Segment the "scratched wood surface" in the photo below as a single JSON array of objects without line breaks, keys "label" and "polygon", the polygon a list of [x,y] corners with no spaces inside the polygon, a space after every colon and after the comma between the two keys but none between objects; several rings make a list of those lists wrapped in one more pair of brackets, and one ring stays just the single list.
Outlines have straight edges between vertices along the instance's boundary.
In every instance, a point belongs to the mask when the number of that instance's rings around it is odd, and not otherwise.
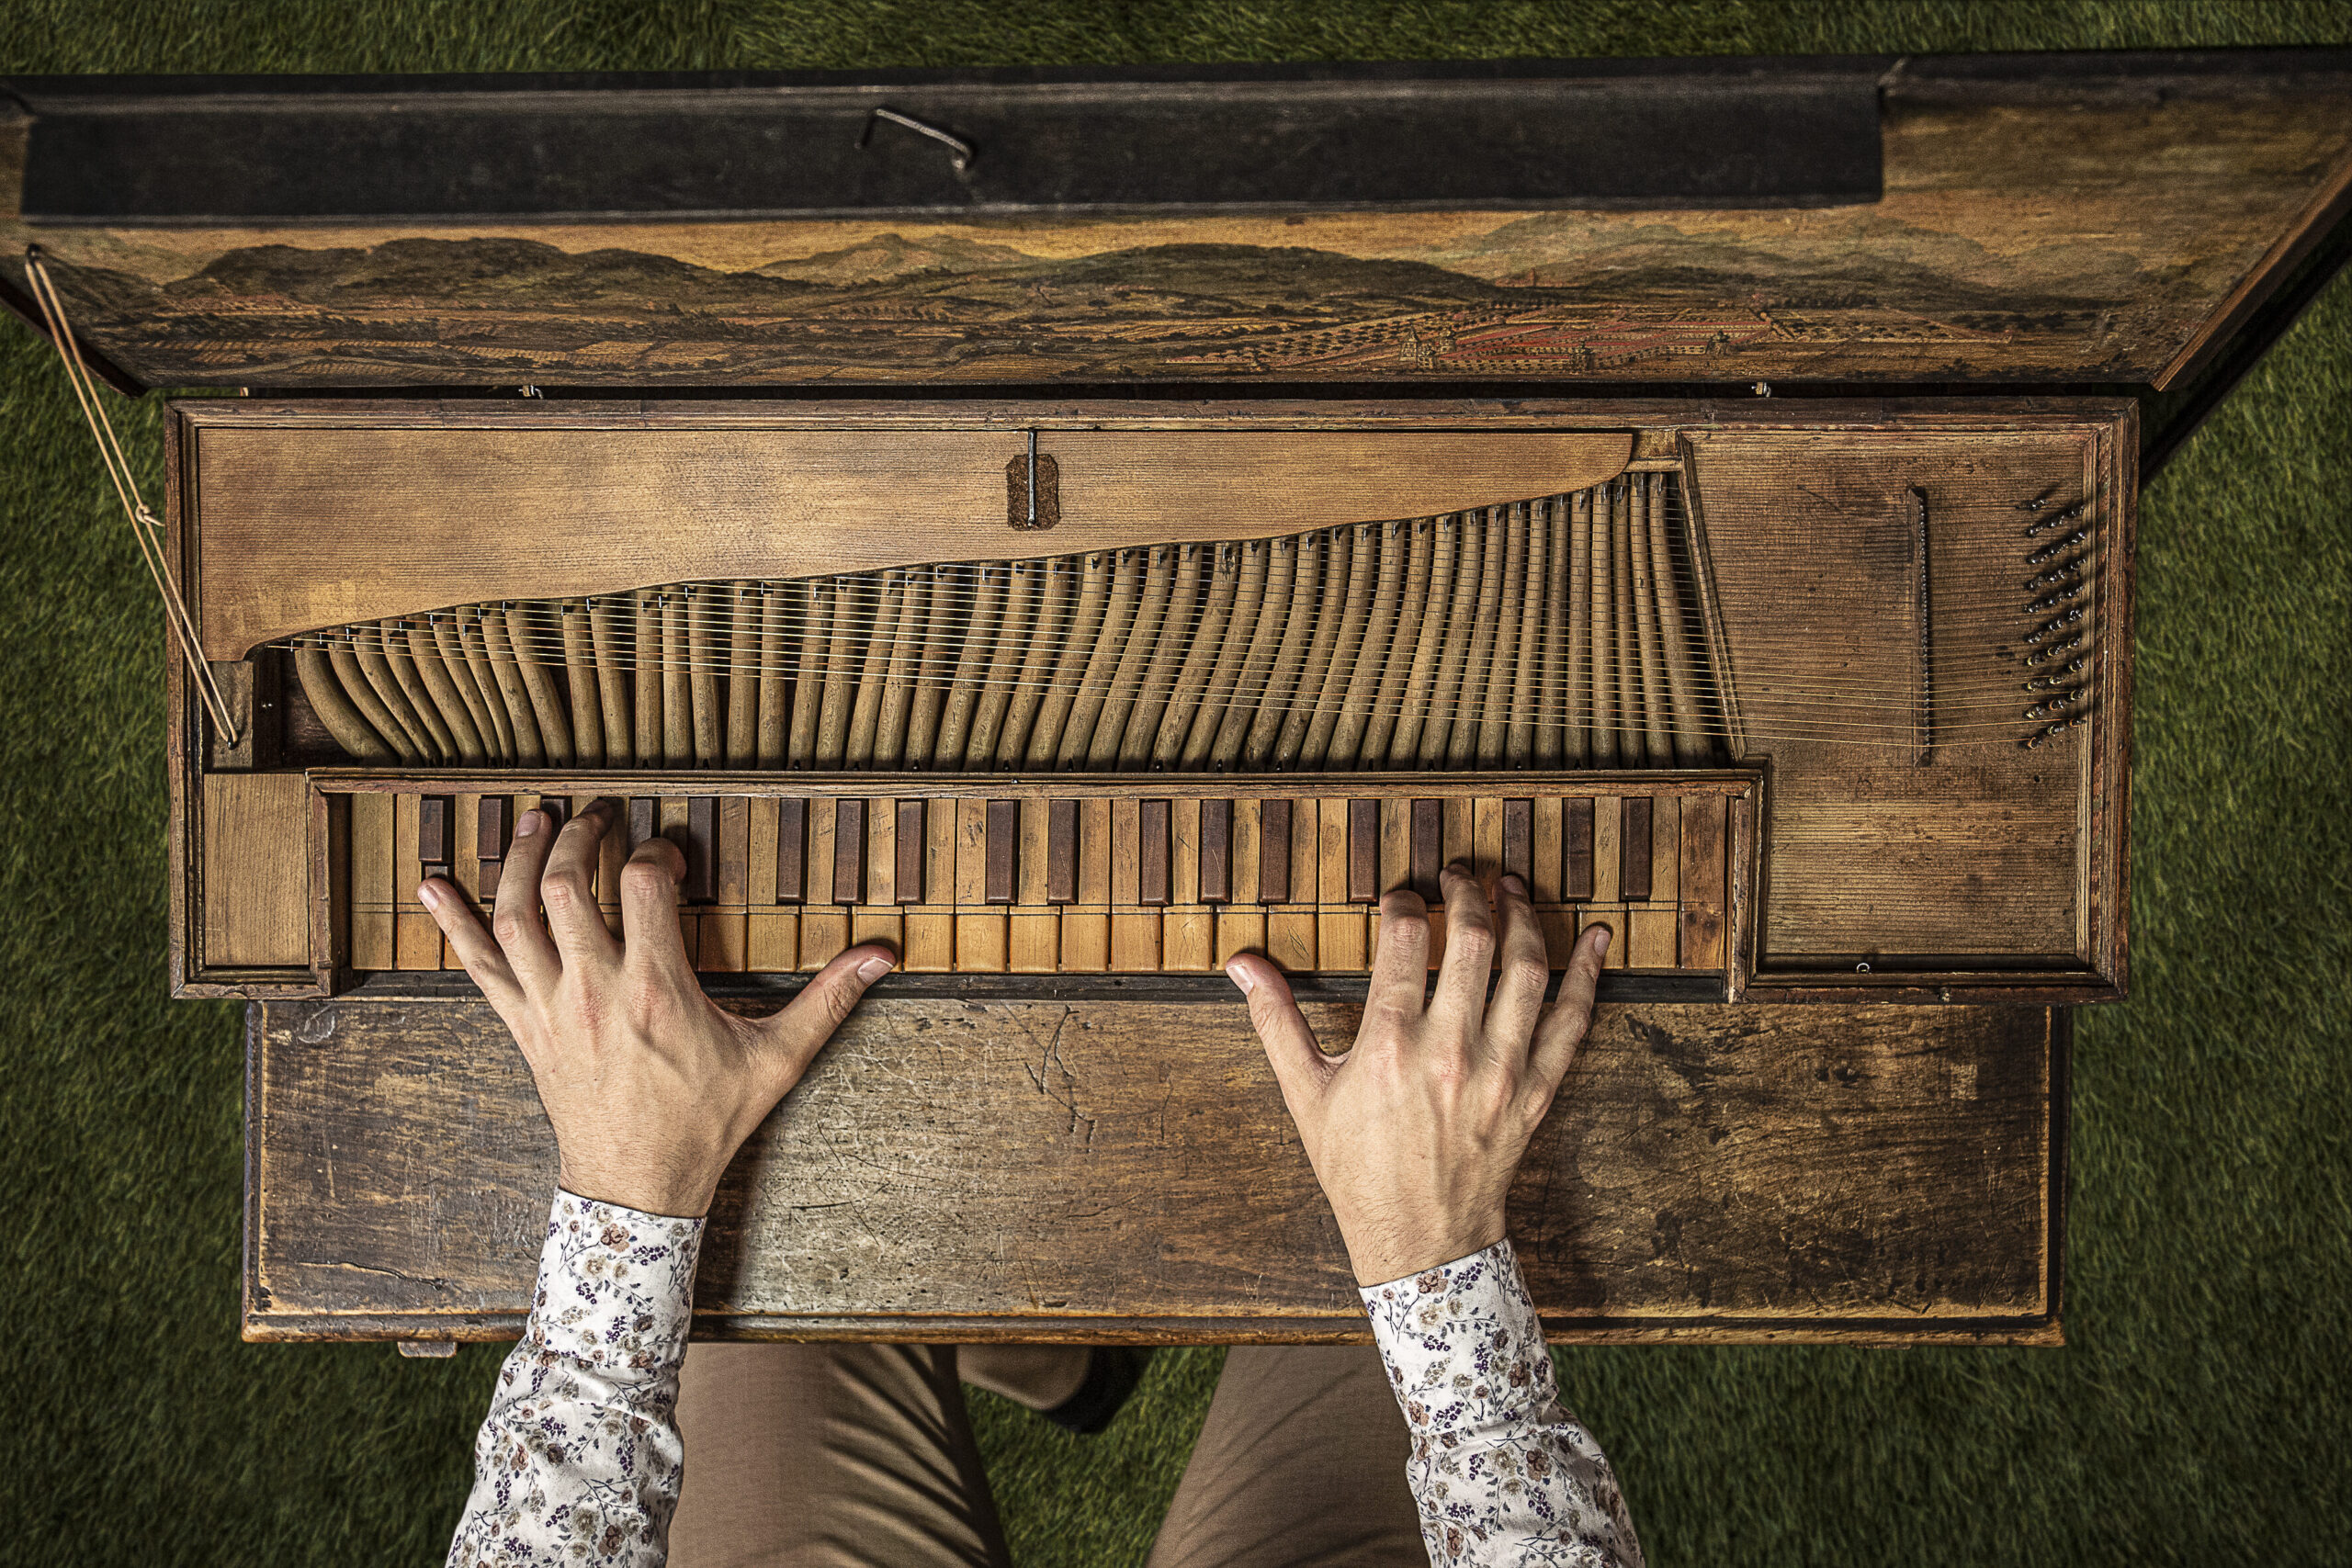
[{"label": "scratched wood surface", "polygon": [[[742,1337],[1191,1340],[1339,1339],[1363,1333],[1338,1235],[1241,1009],[1214,1001],[959,1001],[889,997],[886,981],[733,1166],[715,1205],[697,1291],[698,1333]],[[1820,1338],[1883,1342],[2057,1339],[2064,1180],[2064,1019],[2041,1009],[1609,1006],[1527,1159],[1512,1197],[1512,1232],[1549,1329],[1569,1340]],[[250,1009],[246,1334],[251,1337],[511,1337],[526,1312],[554,1167],[553,1145],[520,1056],[485,1004],[347,999]],[[1327,1042],[1352,1035],[1354,1007],[1318,1001],[1308,1016]]]}]

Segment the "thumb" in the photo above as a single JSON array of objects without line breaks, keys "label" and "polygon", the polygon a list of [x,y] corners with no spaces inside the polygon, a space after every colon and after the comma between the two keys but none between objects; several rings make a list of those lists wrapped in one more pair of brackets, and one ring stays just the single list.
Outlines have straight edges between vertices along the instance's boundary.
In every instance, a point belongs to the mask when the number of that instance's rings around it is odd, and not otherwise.
[{"label": "thumb", "polygon": [[1312,1030],[1302,1014],[1281,971],[1263,956],[1252,953],[1238,953],[1227,965],[1227,976],[1245,995],[1251,1021],[1295,1118],[1316,1103],[1334,1069],[1319,1049]]},{"label": "thumb", "polygon": [[845,1020],[870,985],[896,965],[889,949],[876,944],[867,944],[844,951],[820,971],[786,1007],[760,1024],[765,1045],[774,1053],[785,1077],[779,1097],[796,1084],[807,1066]]}]

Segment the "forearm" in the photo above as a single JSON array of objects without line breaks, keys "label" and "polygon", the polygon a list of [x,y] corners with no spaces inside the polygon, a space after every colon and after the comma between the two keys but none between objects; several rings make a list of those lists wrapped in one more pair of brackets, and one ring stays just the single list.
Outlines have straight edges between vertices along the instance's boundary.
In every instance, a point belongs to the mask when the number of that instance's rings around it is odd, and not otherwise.
[{"label": "forearm", "polygon": [[476,1446],[476,1479],[448,1554],[451,1564],[657,1564],[662,1561],[682,1468],[682,1447],[672,1418],[691,1314],[691,1288],[703,1223],[648,1214],[557,1192],[530,1318],[522,1340],[506,1359]]},{"label": "forearm", "polygon": [[1641,1568],[1641,1551],[1611,1468],[1590,1435],[1559,1404],[1548,1349],[1508,1240],[1450,1264],[1362,1291],[1363,1298],[1412,1438],[1408,1470],[1430,1556],[1435,1564],[1572,1563]]}]

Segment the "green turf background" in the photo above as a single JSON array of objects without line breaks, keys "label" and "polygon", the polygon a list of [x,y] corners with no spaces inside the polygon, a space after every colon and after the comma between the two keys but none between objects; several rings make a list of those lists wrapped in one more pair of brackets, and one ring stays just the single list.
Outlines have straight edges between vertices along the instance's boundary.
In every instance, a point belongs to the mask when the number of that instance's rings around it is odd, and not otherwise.
[{"label": "green turf background", "polygon": [[[2346,1434],[2347,1117],[2352,1117],[2346,697],[2351,692],[2352,278],[2333,287],[2145,497],[2142,525],[2132,1000],[2083,1014],[2076,1042],[2069,1346],[2063,1350],[1611,1349],[1561,1355],[1563,1387],[1615,1458],[1654,1563],[2325,1563],[2352,1557]],[[56,368],[26,332],[0,325],[0,1562],[416,1562],[438,1560],[469,1479],[468,1448],[499,1352],[408,1362],[385,1347],[259,1347],[238,1342],[241,1041],[234,1005],[166,1001],[161,625]],[[241,5],[15,0],[0,12],[0,73],[646,69],[2199,46],[2352,42],[2352,9],[2322,4],[1459,4],[631,3],[628,0],[248,0]],[[997,1401],[976,1402],[1000,1502],[1024,1565],[1138,1562],[1198,1429],[1219,1353],[1165,1354],[1110,1435],[1072,1440]],[[125,419],[152,492],[159,461],[153,399]]]}]

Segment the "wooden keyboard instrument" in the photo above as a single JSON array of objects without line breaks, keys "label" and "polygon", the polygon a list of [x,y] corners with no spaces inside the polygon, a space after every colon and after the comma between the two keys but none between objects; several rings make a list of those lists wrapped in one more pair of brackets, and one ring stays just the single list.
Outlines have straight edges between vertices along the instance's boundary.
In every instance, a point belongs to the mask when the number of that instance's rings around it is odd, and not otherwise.
[{"label": "wooden keyboard instrument", "polygon": [[1104,976],[1204,972],[1250,948],[1305,976],[1363,972],[1381,897],[1454,860],[1529,881],[1558,963],[1583,925],[1611,923],[1618,982],[1662,995],[2108,995],[2121,980],[2120,804],[2127,704],[2128,406],[1810,408],[1802,421],[1689,406],[673,404],[555,411],[471,405],[209,402],[175,406],[173,534],[208,655],[252,731],[229,748],[179,693],[187,795],[182,988],[287,996],[417,985],[450,962],[413,889],[434,869],[488,901],[516,812],[624,801],[602,895],[632,843],[664,833],[686,852],[681,928],[713,985],[814,968],[854,941],[888,941],[915,975]]}]

